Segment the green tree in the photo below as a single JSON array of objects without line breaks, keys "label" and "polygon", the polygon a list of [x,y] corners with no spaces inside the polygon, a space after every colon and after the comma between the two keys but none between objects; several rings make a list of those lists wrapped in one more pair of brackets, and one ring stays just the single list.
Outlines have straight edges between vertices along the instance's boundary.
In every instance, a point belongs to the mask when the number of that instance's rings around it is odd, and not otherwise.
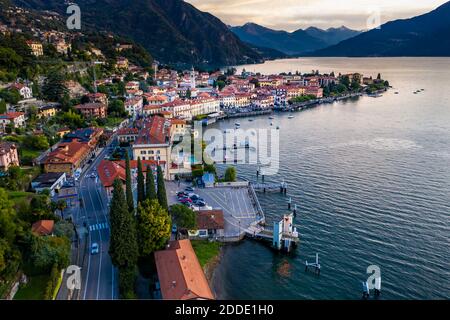
[{"label": "green tree", "polygon": [[237,175],[236,168],[231,166],[227,168],[225,173],[224,180],[227,182],[235,182],[237,177]]},{"label": "green tree", "polygon": [[219,80],[218,82],[217,80],[217,86],[220,92],[221,91],[222,91],[226,85],[227,84],[223,81]]},{"label": "green tree", "polygon": [[6,101],[3,99],[1,100],[0,101],[0,114],[6,113],[7,109]]},{"label": "green tree", "polygon": [[64,77],[61,72],[56,70],[51,70],[48,75],[44,82],[44,84],[42,88],[42,92],[43,96],[46,100],[60,102],[62,101],[64,97],[68,92],[68,90],[64,83]]},{"label": "green tree", "polygon": [[191,230],[191,229],[195,229],[197,227],[196,216],[195,212],[189,208],[185,206],[180,204],[177,204],[170,207],[170,212],[173,219],[177,225],[178,228],[183,228]]},{"label": "green tree", "polygon": [[140,158],[138,156],[138,161],[137,168],[138,172],[137,177],[137,189],[138,203],[140,203],[145,200],[145,182],[142,167],[142,163]]},{"label": "green tree", "polygon": [[64,211],[67,207],[67,202],[64,200],[58,200],[56,204],[57,209],[60,210],[61,216],[63,220],[64,218]]},{"label": "green tree", "polygon": [[56,264],[58,268],[62,269],[68,266],[70,262],[70,241],[65,237],[41,237],[32,235],[31,255],[31,259],[33,266],[42,271],[49,271]]},{"label": "green tree", "polygon": [[347,76],[343,76],[340,81],[340,83],[346,87],[348,89],[350,86],[350,81],[349,76],[345,75]]},{"label": "green tree", "polygon": [[108,113],[110,116],[117,117],[125,117],[127,113],[125,109],[124,103],[123,101],[119,99],[115,99],[110,102],[108,108]]},{"label": "green tree", "polygon": [[137,229],[138,231],[138,239],[140,250],[140,255],[144,257],[148,256],[152,253],[157,250],[163,249],[170,237],[170,232],[171,220],[166,210],[155,200],[150,200],[148,199],[138,205]]},{"label": "green tree", "polygon": [[149,166],[147,167],[146,178],[146,199],[155,200],[157,200],[157,196],[155,187],[153,171],[151,166]]},{"label": "green tree", "polygon": [[137,276],[136,266],[128,266],[124,267],[119,267],[119,286],[120,298],[123,299],[135,299],[136,295],[134,291],[135,287],[135,284]]},{"label": "green tree", "polygon": [[157,170],[157,197],[160,204],[166,211],[168,211],[168,207],[167,200],[164,178],[161,166],[158,165]]},{"label": "green tree", "polygon": [[128,209],[130,213],[134,213],[134,201],[132,189],[132,181],[130,165],[130,161],[129,156],[127,151],[126,156],[126,201],[128,205]]},{"label": "green tree", "polygon": [[8,265],[18,258],[18,252],[15,247],[15,243],[16,237],[21,230],[20,225],[16,223],[16,213],[13,202],[9,200],[6,190],[0,188],[0,282],[2,277],[2,273],[8,269]]},{"label": "green tree", "polygon": [[128,268],[136,265],[138,257],[138,246],[136,236],[136,227],[133,217],[128,210],[121,180],[117,179],[114,182],[113,196],[111,201],[110,212],[111,233],[109,254],[110,254],[113,264],[119,268]]}]

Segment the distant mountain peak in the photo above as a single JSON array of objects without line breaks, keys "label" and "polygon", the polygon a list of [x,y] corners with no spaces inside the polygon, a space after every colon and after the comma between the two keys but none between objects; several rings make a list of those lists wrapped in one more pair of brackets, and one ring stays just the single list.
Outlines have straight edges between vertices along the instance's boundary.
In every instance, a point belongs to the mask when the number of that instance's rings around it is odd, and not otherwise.
[{"label": "distant mountain peak", "polygon": [[450,32],[450,1],[427,13],[407,19],[400,19],[388,22],[382,25],[377,29],[373,29],[362,33],[356,36],[324,49],[322,49],[310,54],[314,56],[347,56],[351,57],[372,56],[450,56],[450,40],[448,36]]}]

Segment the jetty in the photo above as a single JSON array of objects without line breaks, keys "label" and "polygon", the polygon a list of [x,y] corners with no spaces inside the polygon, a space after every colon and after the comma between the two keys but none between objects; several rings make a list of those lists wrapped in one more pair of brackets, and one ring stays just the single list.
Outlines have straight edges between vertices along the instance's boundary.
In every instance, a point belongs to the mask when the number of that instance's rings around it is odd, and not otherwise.
[{"label": "jetty", "polygon": [[252,111],[236,112],[234,113],[230,112],[226,114],[226,118],[234,118],[249,117],[262,115],[271,114],[273,113],[272,109],[268,109],[264,110],[256,110]]},{"label": "jetty", "polygon": [[287,183],[283,182],[279,183],[266,183],[262,182],[260,183],[252,184],[253,187],[256,192],[261,192],[265,193],[272,192],[279,192],[285,194],[287,193]]},{"label": "jetty", "polygon": [[333,103],[339,101],[363,96],[363,93],[357,92],[359,93],[355,93],[347,94],[342,96],[322,98],[298,103],[295,103],[291,105],[283,105],[274,107],[274,110],[282,112],[303,111],[303,110],[310,109],[316,107],[321,104],[329,103]]},{"label": "jetty", "polygon": [[259,224],[252,224],[246,231],[246,236],[256,240],[264,241],[270,243],[272,248],[279,251],[291,252],[293,248],[297,246],[299,242],[299,235],[297,229],[293,225],[294,214],[290,213],[284,215],[282,221],[274,222],[273,229],[268,229],[263,226]]}]

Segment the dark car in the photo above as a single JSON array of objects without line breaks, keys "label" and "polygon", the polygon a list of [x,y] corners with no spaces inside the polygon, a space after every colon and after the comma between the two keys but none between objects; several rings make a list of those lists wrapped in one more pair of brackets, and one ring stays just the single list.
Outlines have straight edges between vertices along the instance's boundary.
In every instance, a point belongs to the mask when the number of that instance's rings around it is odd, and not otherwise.
[{"label": "dark car", "polygon": [[186,192],[182,191],[180,192],[178,192],[177,195],[179,197],[187,197],[188,195]]},{"label": "dark car", "polygon": [[206,202],[203,200],[198,200],[194,201],[194,204],[199,207],[204,207],[206,206]]}]

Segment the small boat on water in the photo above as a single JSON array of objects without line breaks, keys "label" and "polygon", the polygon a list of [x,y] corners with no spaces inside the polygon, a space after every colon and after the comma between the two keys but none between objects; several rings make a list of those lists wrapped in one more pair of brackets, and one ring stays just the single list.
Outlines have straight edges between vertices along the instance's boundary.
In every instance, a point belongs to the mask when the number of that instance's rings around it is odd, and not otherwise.
[{"label": "small boat on water", "polygon": [[396,95],[400,93],[399,92],[395,92]]},{"label": "small boat on water", "polygon": [[273,123],[271,121],[270,126],[273,126]]},{"label": "small boat on water", "polygon": [[255,121],[252,119],[247,120],[250,122],[251,122]]},{"label": "small boat on water", "polygon": [[268,118],[271,119],[271,120],[275,118],[271,116]]},{"label": "small boat on water", "polygon": [[293,119],[295,117],[291,115],[287,118],[289,119]]},{"label": "small boat on water", "polygon": [[275,128],[278,130],[281,128],[278,126]]},{"label": "small boat on water", "polygon": [[240,123],[238,122],[236,122],[235,125],[236,127],[240,127]]}]

